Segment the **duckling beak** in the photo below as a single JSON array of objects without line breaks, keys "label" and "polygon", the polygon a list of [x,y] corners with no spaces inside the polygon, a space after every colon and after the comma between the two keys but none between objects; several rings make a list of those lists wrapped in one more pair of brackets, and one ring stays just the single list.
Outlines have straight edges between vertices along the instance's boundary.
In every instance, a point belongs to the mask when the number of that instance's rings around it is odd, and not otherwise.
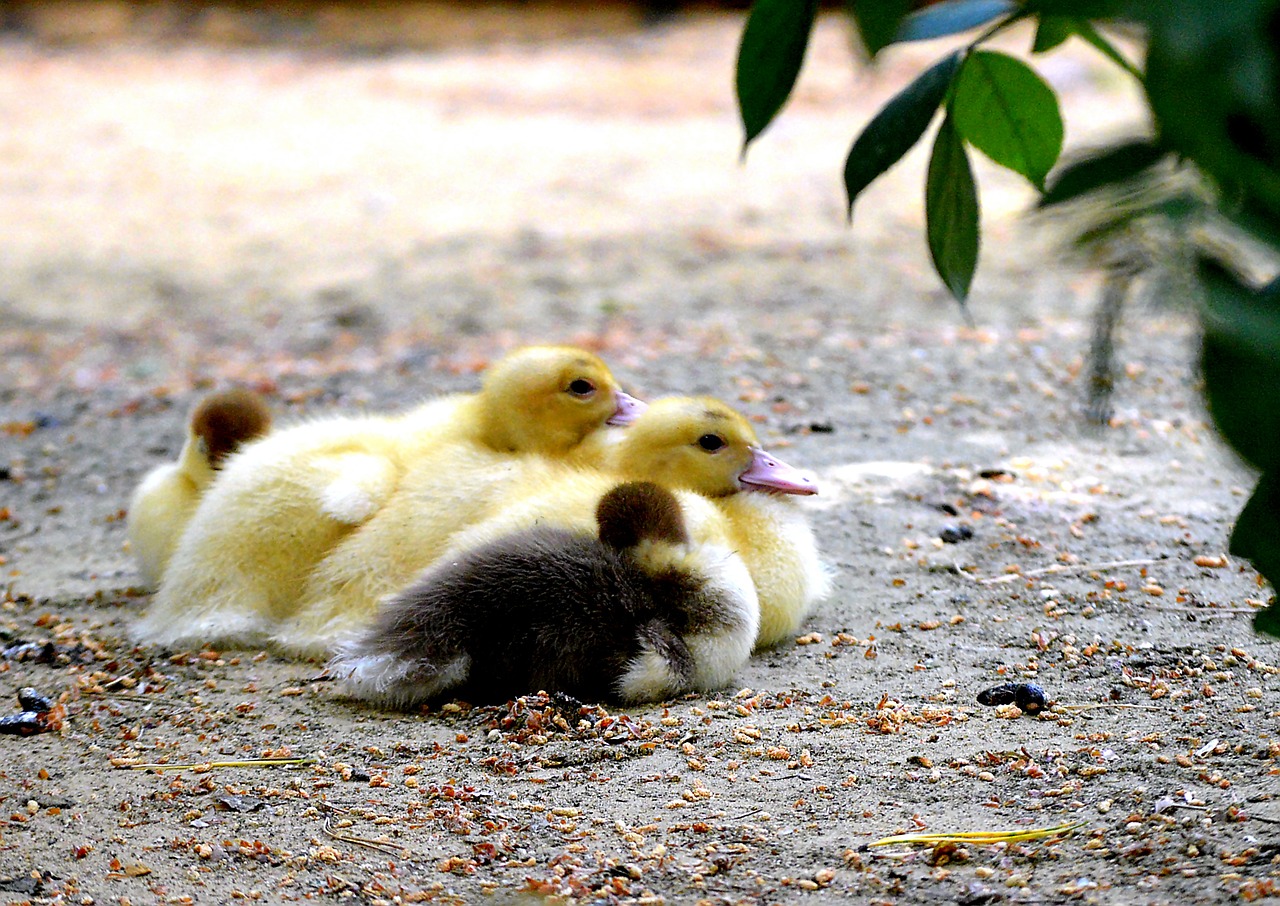
[{"label": "duckling beak", "polygon": [[634,422],[648,407],[646,403],[633,397],[619,389],[614,391],[616,408],[614,414],[607,420],[607,424],[613,426],[626,426]]},{"label": "duckling beak", "polygon": [[781,462],[760,448],[751,447],[752,460],[747,469],[738,476],[740,482],[748,490],[764,490],[797,495],[813,495],[818,493],[818,488],[813,478],[805,472]]}]

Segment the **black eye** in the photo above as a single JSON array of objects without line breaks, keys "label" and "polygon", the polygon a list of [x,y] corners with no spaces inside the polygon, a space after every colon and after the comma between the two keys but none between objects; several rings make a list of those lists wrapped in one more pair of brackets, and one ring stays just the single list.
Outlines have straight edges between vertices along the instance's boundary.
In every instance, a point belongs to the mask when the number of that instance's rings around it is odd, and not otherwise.
[{"label": "black eye", "polygon": [[591,381],[581,378],[579,378],[572,381],[567,387],[567,391],[572,394],[579,397],[587,397],[592,395],[597,391],[595,386]]},{"label": "black eye", "polygon": [[727,444],[719,435],[708,433],[698,439],[697,443],[704,451],[713,452],[717,451]]}]

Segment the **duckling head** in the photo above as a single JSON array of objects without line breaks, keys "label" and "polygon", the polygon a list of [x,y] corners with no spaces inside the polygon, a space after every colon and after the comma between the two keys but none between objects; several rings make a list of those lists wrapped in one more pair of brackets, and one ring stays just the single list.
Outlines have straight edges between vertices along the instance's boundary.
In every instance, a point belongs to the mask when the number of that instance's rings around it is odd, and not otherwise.
[{"label": "duckling head", "polygon": [[607,425],[629,425],[645,408],[645,404],[623,392],[603,360],[584,350],[565,346],[533,346],[519,349],[494,364],[486,373],[478,400],[481,441],[495,450],[563,454],[578,445],[593,432]]},{"label": "duckling head", "polygon": [[236,388],[210,394],[202,400],[192,413],[189,424],[191,437],[195,439],[204,458],[210,468],[217,470],[226,458],[243,444],[266,434],[271,427],[271,415],[260,395],[247,390]]},{"label": "duckling head", "polygon": [[634,549],[644,540],[674,544],[688,543],[681,504],[670,490],[652,482],[644,481],[631,481],[615,486],[600,499],[596,511],[596,518],[599,528],[599,539],[607,546],[619,550]]},{"label": "duckling head", "polygon": [[721,401],[710,398],[669,398],[655,401],[636,420],[614,451],[614,466],[623,474],[637,478],[648,478],[711,497],[727,496],[742,491],[763,491],[786,494],[809,495],[818,493],[816,482],[807,473],[783,463],[761,448],[755,433],[745,418]]}]

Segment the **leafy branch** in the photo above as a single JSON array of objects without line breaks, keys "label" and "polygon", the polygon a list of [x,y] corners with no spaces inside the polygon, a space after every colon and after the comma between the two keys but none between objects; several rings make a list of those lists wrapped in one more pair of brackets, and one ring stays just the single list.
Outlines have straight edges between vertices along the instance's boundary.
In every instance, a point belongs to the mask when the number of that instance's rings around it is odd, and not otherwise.
[{"label": "leafy branch", "polygon": [[[1160,220],[1195,257],[1188,271],[1200,290],[1203,331],[1201,365],[1209,409],[1224,438],[1262,475],[1231,536],[1230,552],[1248,558],[1275,587],[1280,581],[1280,280],[1273,272],[1260,280],[1223,253],[1184,239],[1208,222],[1231,227],[1241,239],[1280,254],[1280,0],[1180,0],[1176,3],[1146,3],[1135,0],[947,0],[911,13],[909,0],[847,0],[847,9],[871,58],[889,46],[982,30],[964,46],[943,56],[883,106],[854,140],[843,170],[849,218],[862,192],[917,144],[941,112],[925,176],[925,232],[934,267],[943,283],[963,307],[980,257],[980,200],[969,157],[971,149],[1025,178],[1042,193],[1042,208],[1105,192],[1145,199],[1097,229],[1095,238],[1113,235],[1143,221]],[[1155,126],[1155,137],[1136,137],[1056,170],[1065,134],[1057,96],[1030,65],[1013,56],[983,47],[992,37],[1025,20],[1036,25],[1030,55],[1043,54],[1076,37],[1134,78],[1145,92]],[[744,131],[743,155],[783,108],[800,73],[819,6],[812,0],[755,0],[742,37],[735,78]],[[1140,29],[1147,35],[1144,65],[1132,63],[1101,31],[1115,22]],[[1280,636],[1280,609],[1274,601],[1254,619],[1258,630]],[[1192,172],[1207,191],[1185,191],[1165,174],[1180,168]],[[1120,270],[1123,287],[1133,280],[1133,263]],[[1164,181],[1165,192],[1140,191]]]}]

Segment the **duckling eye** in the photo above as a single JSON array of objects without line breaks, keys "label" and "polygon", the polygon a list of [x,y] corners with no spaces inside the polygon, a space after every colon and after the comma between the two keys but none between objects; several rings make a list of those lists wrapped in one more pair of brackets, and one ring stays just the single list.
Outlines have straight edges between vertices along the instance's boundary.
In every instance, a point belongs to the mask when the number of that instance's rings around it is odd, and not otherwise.
[{"label": "duckling eye", "polygon": [[708,433],[698,439],[697,444],[704,450],[708,452],[715,452],[727,445],[726,442],[719,435]]},{"label": "duckling eye", "polygon": [[583,398],[590,397],[595,393],[597,388],[590,380],[579,378],[572,381],[567,388],[567,392],[575,396]]}]

